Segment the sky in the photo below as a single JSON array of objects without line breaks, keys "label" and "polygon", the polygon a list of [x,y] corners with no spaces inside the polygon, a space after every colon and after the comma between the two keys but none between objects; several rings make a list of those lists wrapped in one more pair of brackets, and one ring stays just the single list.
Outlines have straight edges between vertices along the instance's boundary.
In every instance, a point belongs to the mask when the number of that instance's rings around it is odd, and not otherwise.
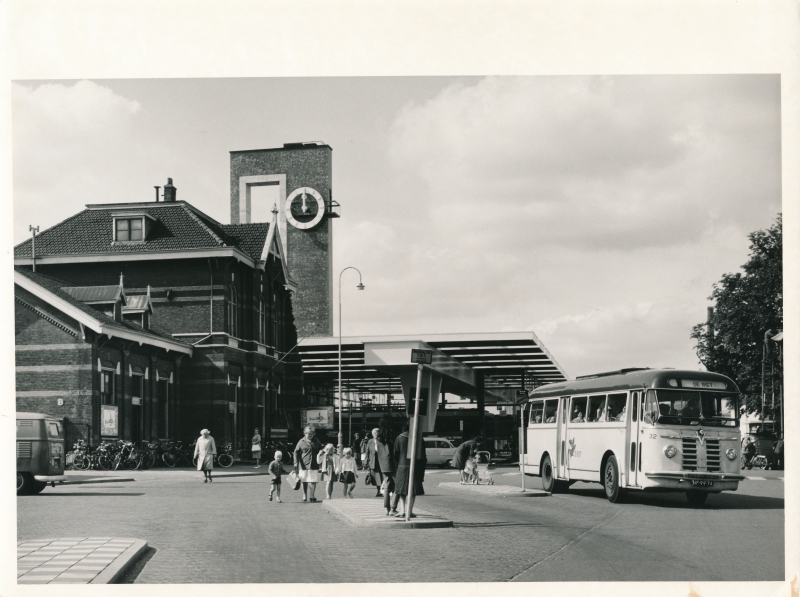
[{"label": "sky", "polygon": [[344,273],[342,291],[343,335],[533,331],[570,377],[629,367],[701,368],[690,335],[693,326],[704,321],[712,286],[724,273],[735,272],[748,259],[748,233],[770,226],[781,209],[780,77],[776,75],[651,76],[414,77],[88,80],[78,81],[19,81],[12,86],[14,243],[28,239],[30,223],[46,230],[89,204],[154,200],[154,187],[173,177],[178,196],[224,224],[230,221],[229,151],[280,147],[286,142],[321,141],[333,147],[333,191],[343,216],[334,222],[334,279],[348,265],[360,269],[366,289],[359,293],[355,272]]}]

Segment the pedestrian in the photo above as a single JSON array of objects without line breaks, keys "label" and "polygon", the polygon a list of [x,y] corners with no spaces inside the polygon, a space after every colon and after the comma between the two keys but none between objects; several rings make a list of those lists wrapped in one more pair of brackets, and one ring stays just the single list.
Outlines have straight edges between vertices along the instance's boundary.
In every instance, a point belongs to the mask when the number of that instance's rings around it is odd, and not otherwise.
[{"label": "pedestrian", "polygon": [[451,463],[454,468],[460,471],[461,479],[461,484],[465,484],[467,480],[464,469],[466,465],[466,461],[473,452],[477,452],[483,439],[480,435],[459,445],[455,452]]},{"label": "pedestrian", "polygon": [[360,452],[362,469],[367,469],[367,445],[369,441],[370,437],[366,430],[364,430],[361,437],[361,441],[359,447]]},{"label": "pedestrian", "polygon": [[324,484],[327,499],[332,499],[332,492],[334,483],[338,477],[340,458],[336,452],[336,448],[332,443],[328,443],[321,452],[317,453],[317,461],[320,466],[321,479]]},{"label": "pedestrian", "polygon": [[357,467],[360,469],[361,468],[360,453],[360,445],[361,439],[359,433],[355,433],[350,447],[351,447]]},{"label": "pedestrian", "polygon": [[274,460],[269,464],[270,484],[270,489],[269,500],[273,501],[273,493],[277,495],[276,503],[282,503],[280,498],[281,490],[281,476],[283,472],[282,463],[282,459],[283,455],[281,451],[276,451],[274,455]]},{"label": "pedestrian", "polygon": [[[477,460],[475,452],[471,452],[466,461],[465,466],[463,471],[465,478],[467,484],[471,483],[474,484],[477,482]],[[464,481],[461,482],[464,484]]]},{"label": "pedestrian", "polygon": [[352,493],[358,479],[356,459],[353,456],[353,449],[349,447],[344,449],[343,453],[343,457],[340,463],[340,473],[339,477],[344,486],[343,496],[353,498]]},{"label": "pedestrian", "polygon": [[212,482],[211,470],[213,470],[214,458],[217,454],[214,438],[210,434],[209,429],[203,429],[196,443],[194,455],[197,459],[197,470],[204,472],[204,483]]},{"label": "pedestrian", "polygon": [[405,517],[407,512],[410,518],[417,517],[412,513],[416,495],[424,495],[423,485],[425,469],[427,462],[425,447],[420,433],[417,437],[417,444],[415,456],[415,469],[413,486],[410,482],[410,460],[408,456],[409,440],[409,422],[406,422],[403,428],[403,432],[396,439],[394,445],[394,454],[397,465],[394,478],[395,484],[395,495],[392,501],[392,510],[396,513],[398,500],[402,501],[404,511],[394,515],[398,517]]},{"label": "pedestrian", "polygon": [[304,437],[299,440],[294,451],[294,466],[295,472],[301,481],[304,496],[302,501],[316,502],[315,493],[316,483],[320,481],[319,464],[317,461],[317,455],[322,448],[322,444],[315,437],[315,429],[309,425],[304,428]]},{"label": "pedestrian", "polygon": [[375,439],[377,448],[377,458],[383,478],[383,483],[381,488],[384,498],[384,508],[386,509],[387,515],[391,515],[390,505],[395,488],[395,482],[394,478],[396,469],[396,464],[394,452],[394,438],[392,432],[390,415],[383,416],[379,424],[378,434]]},{"label": "pedestrian", "polygon": [[378,438],[379,428],[372,429],[372,438],[368,440],[366,449],[367,459],[367,466],[373,483],[376,487],[377,492],[375,497],[382,497],[382,493],[381,489],[383,484],[383,477],[377,452],[378,450]]},{"label": "pedestrian", "polygon": [[260,468],[261,450],[261,441],[262,439],[259,433],[259,429],[257,427],[254,432],[254,435],[251,441],[252,446],[251,449],[252,456],[256,461],[256,466],[253,468]]}]

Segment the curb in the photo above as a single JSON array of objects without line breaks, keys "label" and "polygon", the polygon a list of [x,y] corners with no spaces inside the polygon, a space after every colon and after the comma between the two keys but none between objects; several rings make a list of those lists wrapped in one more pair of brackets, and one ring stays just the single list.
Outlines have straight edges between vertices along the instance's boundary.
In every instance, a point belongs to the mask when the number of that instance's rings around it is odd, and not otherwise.
[{"label": "curb", "polygon": [[65,481],[57,484],[56,487],[61,486],[68,486],[86,484],[99,484],[117,482],[135,482],[135,479],[131,478],[113,478],[97,479],[93,478],[85,481],[81,480],[75,481]]},{"label": "curb", "polygon": [[503,485],[462,485],[456,482],[440,482],[439,487],[462,491],[470,491],[487,495],[506,497],[549,497],[551,493],[540,490],[523,490],[520,488]]},{"label": "curb", "polygon": [[130,569],[139,557],[147,550],[148,546],[147,542],[143,540],[137,540],[99,574],[95,578],[91,580],[89,584],[113,584],[119,581]]},{"label": "curb", "polygon": [[370,511],[365,514],[360,514],[363,510],[353,511],[349,508],[342,509],[336,504],[326,500],[321,503],[333,516],[353,527],[364,528],[407,529],[448,528],[453,528],[453,521],[434,516],[423,510],[415,508],[416,518],[409,521],[385,516],[382,505],[374,514]]}]

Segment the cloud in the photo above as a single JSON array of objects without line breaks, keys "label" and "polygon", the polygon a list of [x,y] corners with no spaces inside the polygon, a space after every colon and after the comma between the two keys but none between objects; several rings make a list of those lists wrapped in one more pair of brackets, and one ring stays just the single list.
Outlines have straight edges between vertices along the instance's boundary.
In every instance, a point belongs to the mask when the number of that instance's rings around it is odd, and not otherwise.
[{"label": "cloud", "polygon": [[108,174],[124,171],[131,158],[131,132],[141,105],[137,102],[120,96],[108,88],[89,81],[80,81],[72,85],[48,84],[34,86],[13,83],[12,90],[15,208],[15,238],[27,237],[27,223],[37,223],[39,214],[44,213],[63,219],[75,213],[75,205],[68,200],[84,196],[83,203],[111,201],[120,187],[109,188],[100,182]]}]

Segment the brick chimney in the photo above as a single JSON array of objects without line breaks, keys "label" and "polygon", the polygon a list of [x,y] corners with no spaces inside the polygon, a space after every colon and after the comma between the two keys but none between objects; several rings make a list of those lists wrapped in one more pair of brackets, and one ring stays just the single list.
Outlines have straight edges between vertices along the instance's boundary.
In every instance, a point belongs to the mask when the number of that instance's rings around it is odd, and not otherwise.
[{"label": "brick chimney", "polygon": [[176,201],[176,188],[173,184],[172,178],[168,178],[166,185],[164,186],[163,197],[163,202],[172,202]]}]

